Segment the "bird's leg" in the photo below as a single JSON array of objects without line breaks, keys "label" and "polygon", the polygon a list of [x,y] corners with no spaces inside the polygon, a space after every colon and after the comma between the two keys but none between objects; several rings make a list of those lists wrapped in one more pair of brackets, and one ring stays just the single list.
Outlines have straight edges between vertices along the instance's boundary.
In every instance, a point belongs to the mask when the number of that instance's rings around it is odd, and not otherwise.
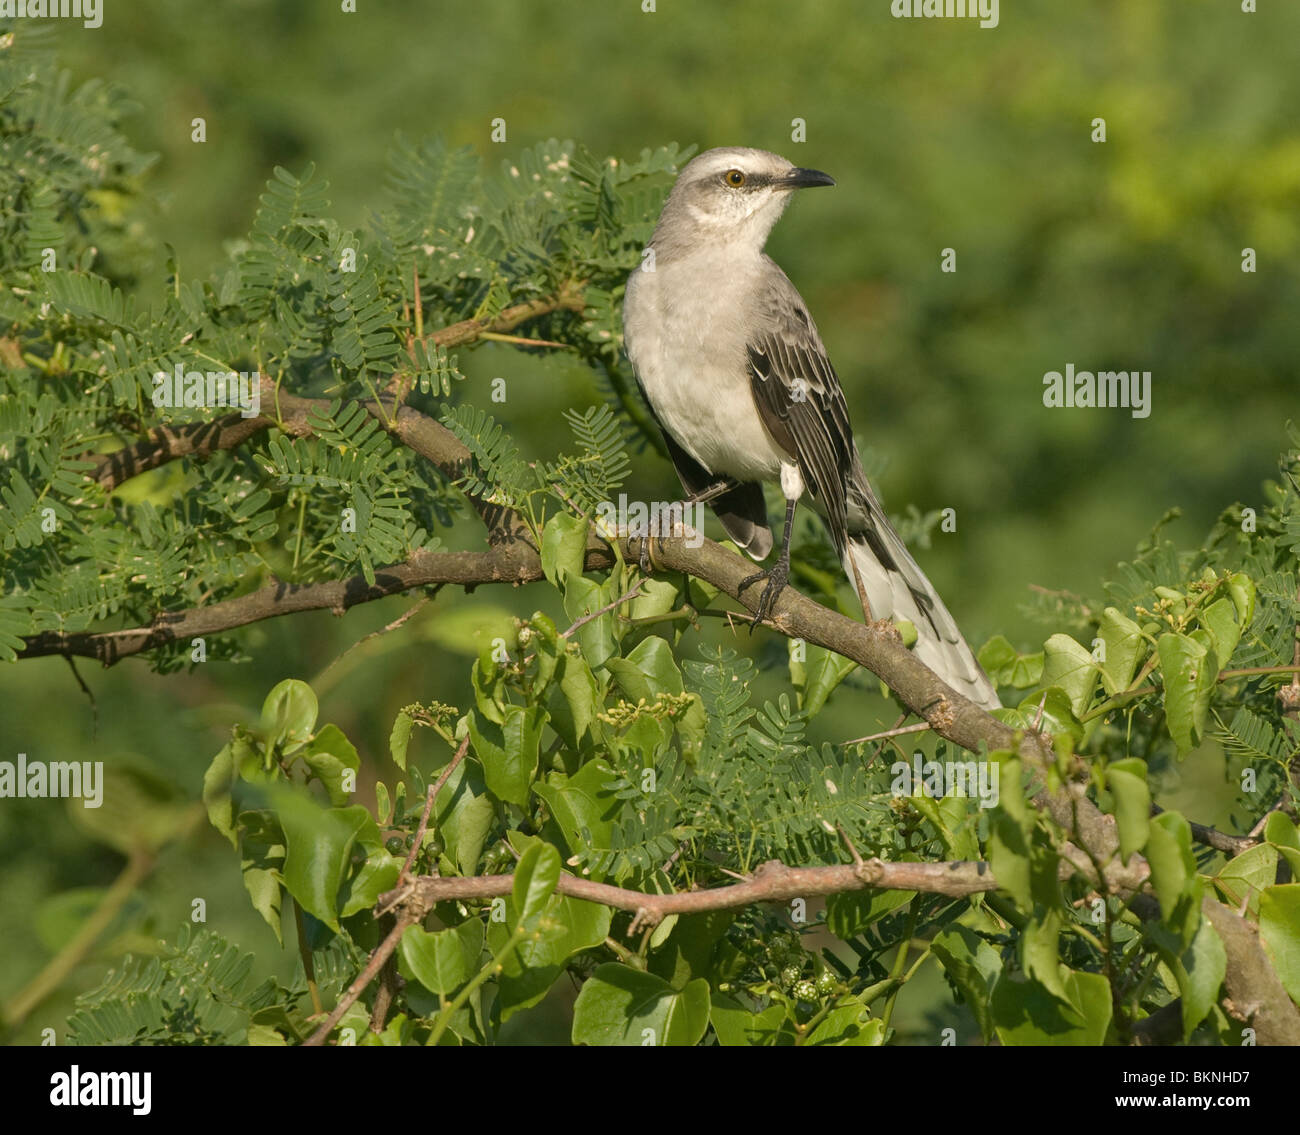
[{"label": "bird's leg", "polygon": [[766,579],[767,583],[761,596],[751,624],[751,635],[754,627],[767,618],[781,592],[788,582],[790,565],[790,540],[796,505],[795,498],[787,501],[781,553],[777,562],[772,568],[753,574],[742,581],[738,586],[738,592],[742,592],[748,586],[760,580]]}]

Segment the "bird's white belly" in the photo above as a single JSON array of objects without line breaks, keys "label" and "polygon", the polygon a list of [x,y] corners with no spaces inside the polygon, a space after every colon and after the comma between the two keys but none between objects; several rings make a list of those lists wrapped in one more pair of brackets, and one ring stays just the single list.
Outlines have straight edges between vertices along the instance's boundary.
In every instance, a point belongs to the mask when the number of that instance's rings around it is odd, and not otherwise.
[{"label": "bird's white belly", "polygon": [[654,409],[664,426],[697,461],[712,473],[749,480],[771,480],[779,475],[780,456],[755,407],[747,375],[737,376],[736,367],[711,365],[697,356],[668,350],[656,363],[657,377],[646,384]]},{"label": "bird's white belly", "polygon": [[630,310],[628,346],[632,361],[646,395],[662,425],[686,451],[711,473],[749,481],[777,479],[785,458],[762,423],[750,387],[743,326],[722,314],[739,309],[725,301],[716,285],[710,290],[696,285],[678,290],[689,298],[685,307],[661,302],[665,292],[658,288],[660,280],[637,281],[639,303]]}]

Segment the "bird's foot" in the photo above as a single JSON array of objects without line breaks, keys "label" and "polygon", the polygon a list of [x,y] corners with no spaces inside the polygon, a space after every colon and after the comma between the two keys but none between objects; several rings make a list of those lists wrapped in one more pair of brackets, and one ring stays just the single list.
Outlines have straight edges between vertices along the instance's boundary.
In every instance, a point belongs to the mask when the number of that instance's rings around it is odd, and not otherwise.
[{"label": "bird's foot", "polygon": [[766,585],[761,595],[751,623],[751,635],[756,626],[768,618],[778,598],[789,581],[789,560],[783,555],[772,568],[753,574],[742,581],[738,586],[738,593],[760,580],[766,580]]}]

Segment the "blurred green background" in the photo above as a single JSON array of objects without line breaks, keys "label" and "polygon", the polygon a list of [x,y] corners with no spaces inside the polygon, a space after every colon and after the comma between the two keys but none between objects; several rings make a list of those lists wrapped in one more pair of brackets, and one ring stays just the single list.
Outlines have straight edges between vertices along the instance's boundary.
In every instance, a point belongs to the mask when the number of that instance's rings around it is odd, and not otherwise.
[{"label": "blurred green background", "polygon": [[[594,152],[626,157],[665,143],[761,146],[835,175],[837,188],[803,196],[777,228],[768,248],[806,297],[845,386],[855,426],[890,512],[955,507],[959,527],[917,554],[975,646],[997,631],[1032,649],[1049,633],[1024,611],[1032,585],[1098,597],[1101,582],[1172,505],[1184,510],[1170,534],[1192,546],[1226,504],[1257,503],[1296,408],[1295,333],[1300,301],[1299,5],[1271,4],[1245,15],[1236,0],[1058,0],[1004,5],[994,30],[970,20],[893,20],[888,2],[660,0],[651,14],[636,0],[373,3],[345,15],[336,2],[136,0],[107,7],[102,29],[58,25],[63,62],[77,83],[99,77],[124,87],[140,105],[126,133],[160,158],[143,187],[161,203],[140,219],[154,259],[130,267],[143,298],[163,286],[170,247],[185,279],[216,273],[248,226],[271,167],[318,165],[342,223],[364,225],[394,136],[438,134],[495,162],[548,137],[575,138]],[[251,662],[160,679],[135,660],[103,673],[82,664],[94,709],[61,659],[26,662],[5,672],[0,722],[3,758],[127,760],[161,772],[193,798],[232,721],[253,718],[268,688],[283,677],[313,678],[346,646],[395,618],[411,601],[396,599],[348,614],[297,617],[239,632]],[[486,587],[472,597],[445,594],[403,632],[362,647],[322,693],[322,719],[339,723],[379,775],[391,778],[385,743],[395,710],[416,699],[469,702],[465,637],[447,630],[448,612],[481,628],[538,600]],[[69,910],[43,907],[50,894],[109,884],[122,865],[61,812],[8,800],[1,811],[0,1000],[25,985],[67,933]],[[74,991],[96,983],[109,959],[141,932],[171,936],[197,894],[208,899],[210,925],[284,971],[293,964],[245,901],[230,848],[204,826],[162,856],[132,915],[11,1040],[62,1027]],[[492,344],[460,356],[470,399],[487,375],[510,374],[510,402],[494,409],[532,454],[551,455],[568,436],[559,410],[598,400],[591,377]],[[1152,412],[1044,409],[1041,376],[1070,362],[1080,369],[1151,370]],[[881,727],[846,690],[820,718],[814,735],[834,741]],[[654,500],[676,495],[672,469],[647,451],[628,490]],[[1198,821],[1215,822],[1211,791],[1225,773],[1218,750],[1202,753]],[[921,990],[895,1019],[904,1040],[933,1041]],[[521,1037],[563,1040],[563,1024],[540,1013]],[[734,642],[775,662],[785,651],[762,635]],[[765,673],[764,696],[789,689],[783,667]],[[191,119],[207,119],[207,143],[191,142]],[[492,119],[506,119],[507,142],[490,142]],[[1240,270],[1246,247],[1257,250],[1258,271]],[[1093,119],[1105,118],[1107,142],[1092,142]],[[805,120],[806,141],[792,142],[793,119]],[[950,246],[958,271],[939,270]]]}]

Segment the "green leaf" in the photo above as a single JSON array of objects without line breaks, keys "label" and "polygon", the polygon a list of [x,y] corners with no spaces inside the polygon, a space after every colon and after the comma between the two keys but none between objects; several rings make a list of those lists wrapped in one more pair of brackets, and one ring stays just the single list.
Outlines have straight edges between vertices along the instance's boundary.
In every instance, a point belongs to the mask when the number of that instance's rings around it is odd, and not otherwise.
[{"label": "green leaf", "polygon": [[1270,886],[1261,894],[1259,902],[1259,932],[1266,952],[1281,982],[1292,1000],[1300,1002],[1300,883]]},{"label": "green leaf", "polygon": [[1105,662],[1100,665],[1102,682],[1106,694],[1113,696],[1128,687],[1136,670],[1137,662],[1143,650],[1143,641],[1140,628],[1134,621],[1114,607],[1106,607],[1099,621],[1097,637],[1105,644]]},{"label": "green leaf", "polygon": [[353,844],[367,826],[373,826],[374,821],[362,806],[323,809],[311,798],[283,786],[269,789],[276,815],[285,833],[286,851],[283,873],[284,886],[303,908],[338,933],[338,897],[350,860]]},{"label": "green leaf", "polygon": [[1229,576],[1227,582],[1228,594],[1234,605],[1236,611],[1238,624],[1242,627],[1249,627],[1254,617],[1257,593],[1255,582],[1245,573],[1236,573]]},{"label": "green leaf", "polygon": [[523,806],[528,802],[531,785],[537,774],[542,727],[546,720],[546,712],[542,707],[509,705],[505,708],[503,725],[498,728],[487,722],[480,728],[476,714],[470,713],[468,727],[474,752],[482,765],[488,789],[499,799]]},{"label": "green leaf", "polygon": [[1281,809],[1270,813],[1266,821],[1263,834],[1268,843],[1277,848],[1280,854],[1286,858],[1294,877],[1300,877],[1300,830]]},{"label": "green leaf", "polygon": [[710,995],[708,982],[702,978],[693,980],[680,992],[660,978],[619,963],[607,963],[598,967],[583,985],[574,1006],[572,1037],[573,1043],[606,1046],[694,1046],[702,1038],[709,1022]]},{"label": "green leaf", "polygon": [[[515,1013],[539,1002],[562,975],[567,960],[575,954],[601,944],[609,934],[612,915],[610,907],[564,896],[551,895],[537,921],[537,929],[523,941],[503,963],[503,969],[497,979],[497,1001],[503,1022]],[[488,940],[494,955],[503,948],[516,921],[514,900],[507,900],[506,923],[489,923]]]},{"label": "green leaf", "polygon": [[978,661],[996,686],[1011,686],[1021,690],[1040,685],[1046,655],[1041,651],[1030,654],[1020,654],[1006,638],[999,634],[988,640],[978,653]]},{"label": "green leaf", "polygon": [[871,1016],[869,1008],[856,998],[847,997],[844,1004],[834,1006],[803,1042],[805,1046],[864,1046],[877,1047],[884,1043],[885,1025],[882,1019]]},{"label": "green leaf", "polygon": [[617,794],[605,787],[616,779],[616,774],[604,760],[588,761],[577,774],[570,777],[560,773],[551,773],[544,783],[535,784],[534,790],[549,806],[552,815],[561,828],[571,854],[586,849],[608,847],[610,834],[621,807]]},{"label": "green leaf", "polygon": [[578,750],[595,717],[600,694],[599,686],[588,664],[580,654],[567,653],[560,658],[557,666],[559,694],[550,699],[551,725],[571,749]]},{"label": "green leaf", "polygon": [[660,693],[679,694],[683,692],[683,680],[672,654],[671,646],[663,639],[652,635],[642,640],[626,658],[610,658],[605,665],[629,701],[635,704],[642,700],[652,704]]},{"label": "green leaf", "polygon": [[1209,606],[1201,613],[1199,622],[1210,634],[1213,640],[1215,655],[1221,666],[1226,666],[1237,646],[1244,626],[1238,622],[1237,608],[1231,598],[1221,598]]},{"label": "green leaf", "polygon": [[406,710],[402,710],[396,716],[390,733],[389,744],[391,756],[395,764],[405,772],[407,765],[407,754],[410,738],[414,724],[414,719]]},{"label": "green leaf", "polygon": [[1120,840],[1121,858],[1126,861],[1146,844],[1148,838],[1151,800],[1146,778],[1146,763],[1136,757],[1111,762],[1106,769],[1106,783],[1114,798],[1114,809]]},{"label": "green leaf", "polygon": [[1226,904],[1236,910],[1240,910],[1244,903],[1252,918],[1256,917],[1260,892],[1274,884],[1277,872],[1278,851],[1267,842],[1248,849],[1230,860],[1220,871],[1214,880],[1215,887],[1221,893]]},{"label": "green leaf", "polygon": [[399,943],[399,956],[407,972],[433,993],[451,995],[477,972],[484,943],[484,925],[478,918],[472,918],[453,928],[430,933],[417,926],[408,927]]},{"label": "green leaf", "polygon": [[1218,666],[1213,652],[1192,637],[1171,632],[1161,636],[1157,644],[1164,685],[1164,701],[1168,726],[1181,756],[1195,747],[1201,737],[1218,673]]},{"label": "green leaf", "polygon": [[[610,592],[612,580],[603,585],[582,576],[569,574],[564,583],[564,611],[575,623],[608,606],[617,596]],[[606,612],[583,623],[573,633],[589,666],[594,672],[616,653],[612,612]]]},{"label": "green leaf", "polygon": [[837,893],[827,898],[827,928],[837,937],[844,941],[853,939],[869,926],[887,914],[910,902],[917,892],[893,890],[884,891],[868,890]]},{"label": "green leaf", "polygon": [[1017,974],[1004,974],[993,991],[992,1012],[997,1036],[1006,1046],[1030,1046],[1097,1047],[1103,1043],[1111,1021],[1112,1007],[1110,987],[1104,976],[1072,970],[1063,981],[1070,1005],[1065,1004],[1038,982]]},{"label": "green leaf", "polygon": [[1062,976],[1058,950],[1061,927],[1061,916],[1057,910],[1039,911],[1027,924],[1020,935],[1019,950],[1024,971],[1031,979],[1035,979],[1045,989],[1068,1004],[1069,998]]},{"label": "green leaf", "polygon": [[968,927],[956,924],[943,931],[932,940],[931,949],[949,978],[961,992],[965,1003],[975,1017],[983,1036],[987,1041],[993,1034],[994,1023],[991,1008],[991,995],[1003,971],[1000,953],[983,937]]},{"label": "green leaf", "polygon": [[809,643],[805,648],[809,658],[805,665],[805,679],[802,692],[801,709],[809,717],[815,714],[824,706],[830,695],[857,667],[856,663],[834,652]]},{"label": "green leaf", "polygon": [[1041,684],[1045,688],[1058,687],[1065,692],[1074,716],[1080,719],[1089,706],[1098,678],[1098,669],[1089,652],[1070,636],[1058,633],[1051,636],[1046,642],[1044,648],[1045,658]]},{"label": "green leaf", "polygon": [[[356,749],[337,726],[329,724],[317,733],[303,752],[302,758],[313,774],[325,787],[331,803],[337,806],[346,804],[356,784],[356,774],[360,766],[360,760]],[[350,779],[353,789],[346,788],[344,782],[346,772],[352,773]]]},{"label": "green leaf", "polygon": [[496,806],[488,792],[481,770],[469,762],[463,760],[452,773],[435,800],[431,826],[443,838],[447,855],[463,875],[472,876],[477,873],[478,865],[488,835],[496,821]]},{"label": "green leaf", "polygon": [[1186,1040],[1199,1023],[1206,1017],[1217,1002],[1219,990],[1226,972],[1226,953],[1218,934],[1207,919],[1202,917],[1192,942],[1178,956],[1168,958],[1177,979],[1181,1001],[1183,1035]]},{"label": "green leaf", "polygon": [[518,862],[513,876],[512,897],[519,927],[531,927],[540,917],[559,880],[561,865],[559,854],[553,846],[539,842],[530,846],[523,854]]},{"label": "green leaf", "polygon": [[547,579],[554,585],[561,585],[568,574],[582,576],[589,526],[585,519],[561,511],[548,520],[543,531],[540,558],[543,571]]},{"label": "green leaf", "polygon": [[[1148,840],[1143,851],[1151,869],[1150,881],[1160,905],[1163,918],[1186,943],[1195,931],[1195,927],[1175,922],[1181,904],[1199,901],[1200,891],[1192,849],[1191,830],[1186,820],[1176,812],[1166,810],[1150,820]],[[1190,916],[1199,917],[1199,912],[1184,905],[1182,910]]]},{"label": "green leaf", "polygon": [[261,719],[261,734],[267,745],[279,745],[287,754],[308,743],[318,715],[318,706],[315,693],[305,682],[287,678],[275,686],[264,701]]},{"label": "green leaf", "polygon": [[783,1005],[773,1005],[755,1014],[733,999],[722,995],[713,995],[710,1009],[710,1019],[721,1046],[775,1046],[782,1038],[788,1044],[793,1044],[793,1029],[786,1029],[784,1038],[782,1026],[786,1023],[786,1011]]}]

